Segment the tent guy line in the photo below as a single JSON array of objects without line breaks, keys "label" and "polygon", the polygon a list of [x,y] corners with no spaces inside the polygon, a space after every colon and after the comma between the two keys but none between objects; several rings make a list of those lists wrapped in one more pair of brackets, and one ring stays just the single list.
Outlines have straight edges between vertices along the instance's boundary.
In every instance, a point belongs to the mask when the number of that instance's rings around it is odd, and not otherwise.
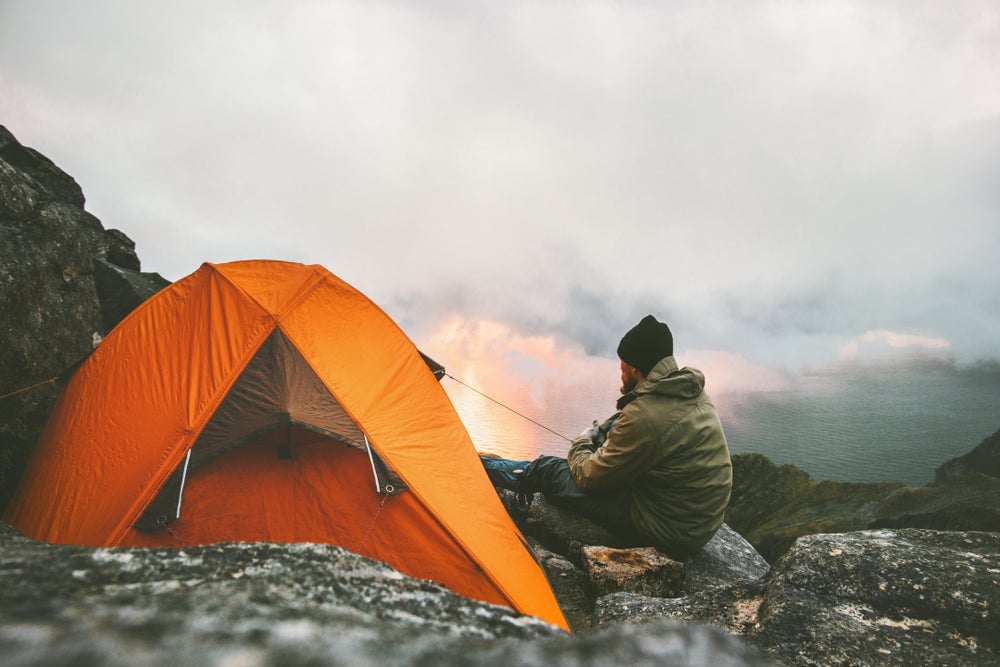
[{"label": "tent guy line", "polygon": [[515,414],[520,417],[549,432],[571,443],[572,439],[544,425],[481,391],[445,372],[444,376],[449,378],[454,381]]},{"label": "tent guy line", "polygon": [[34,384],[21,388],[0,396],[0,400],[8,398],[57,381],[60,376],[55,376]]}]

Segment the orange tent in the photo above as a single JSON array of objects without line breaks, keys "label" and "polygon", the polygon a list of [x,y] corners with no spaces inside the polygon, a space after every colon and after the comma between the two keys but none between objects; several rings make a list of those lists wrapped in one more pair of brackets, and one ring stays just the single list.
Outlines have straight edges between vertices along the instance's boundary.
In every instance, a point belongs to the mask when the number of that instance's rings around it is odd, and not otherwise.
[{"label": "orange tent", "polygon": [[465,596],[507,606],[565,628],[566,623],[542,571],[490,485],[467,432],[428,363],[397,325],[369,299],[322,267],[271,261],[246,261],[204,266],[150,298],[117,326],[73,374],[52,413],[4,519],[30,537],[44,541],[99,546],[163,546],[231,541],[316,542],[335,544],[382,561],[411,576],[434,580]]}]

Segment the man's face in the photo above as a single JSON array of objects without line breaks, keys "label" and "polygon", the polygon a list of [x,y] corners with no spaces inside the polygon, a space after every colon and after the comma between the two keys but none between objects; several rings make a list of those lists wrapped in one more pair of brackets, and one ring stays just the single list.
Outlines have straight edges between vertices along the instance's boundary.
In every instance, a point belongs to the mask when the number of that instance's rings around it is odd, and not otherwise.
[{"label": "man's face", "polygon": [[623,361],[620,361],[621,375],[622,385],[620,389],[621,393],[625,394],[631,391],[638,383],[644,377],[639,370],[627,364]]}]

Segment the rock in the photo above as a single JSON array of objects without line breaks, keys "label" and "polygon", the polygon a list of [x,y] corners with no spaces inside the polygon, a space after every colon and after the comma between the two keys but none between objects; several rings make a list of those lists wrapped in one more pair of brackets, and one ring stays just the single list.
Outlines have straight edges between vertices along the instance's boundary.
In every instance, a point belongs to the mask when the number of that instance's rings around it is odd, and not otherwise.
[{"label": "rock", "polygon": [[156,273],[139,273],[140,265],[131,240],[118,230],[105,230],[98,219],[84,210],[84,195],[76,181],[39,153],[18,143],[8,130],[0,125],[0,311],[5,316],[0,331],[0,397],[0,440],[0,507],[6,505],[20,477],[20,473],[54,403],[58,389],[53,382],[72,369],[117,322],[143,300],[168,283]]},{"label": "rock", "polygon": [[[709,543],[703,549],[684,564],[682,589],[673,591],[677,596],[696,594],[715,589],[724,588],[741,582],[759,579],[769,571],[769,565],[744,538],[724,524]],[[547,549],[533,538],[529,538],[536,556],[545,569],[551,586],[574,633],[589,634],[593,628],[609,628],[612,624],[607,622],[609,616],[594,606],[598,596],[587,573],[564,557]],[[595,617],[603,617],[595,627]],[[634,597],[648,599],[643,594]]]},{"label": "rock", "polygon": [[[40,153],[31,148],[22,146],[5,127],[0,126],[0,162],[18,174],[13,179],[18,183],[13,188],[22,191],[22,196],[8,198],[8,188],[0,184],[0,194],[4,201],[21,201],[24,215],[34,209],[34,205],[24,205],[25,201],[31,199],[26,193],[30,192],[36,198],[43,195],[45,199],[61,201],[73,207],[83,209],[85,202],[82,190],[73,178],[61,170],[50,160]],[[0,204],[0,212],[4,205]],[[0,183],[6,182],[5,178]]]},{"label": "rock", "polygon": [[874,510],[884,499],[906,486],[900,483],[867,484],[812,480],[805,471],[790,465],[775,466],[767,457],[759,454],[737,454],[732,456],[733,468],[733,490],[725,522],[746,538],[768,562],[773,562],[785,552],[797,538],[804,535],[827,532],[843,532],[865,529],[875,517]]},{"label": "rock", "polygon": [[909,487],[900,491],[889,498],[877,509],[877,517],[869,524],[868,528],[902,528],[907,527],[954,531],[1000,531],[1000,479],[970,471],[951,473],[932,485],[924,487]]},{"label": "rock", "polygon": [[742,536],[724,523],[709,542],[685,563],[685,593],[691,594],[744,581],[753,581],[765,576],[770,568],[766,560]]},{"label": "rock", "polygon": [[[37,543],[17,535],[6,525],[0,557],[3,585],[0,591],[0,646],[6,662],[37,664],[86,662],[90,664],[216,664],[245,655],[250,664],[272,664],[272,658],[344,651],[336,660],[340,664],[409,663],[410,658],[437,651],[443,642],[456,639],[539,638],[559,635],[563,632],[539,620],[518,615],[510,609],[477,602],[458,596],[435,584],[406,577],[386,565],[329,545],[223,544],[181,549],[98,549]],[[346,658],[357,653],[360,662]]]},{"label": "rock", "polygon": [[706,624],[722,628],[735,635],[742,636],[750,632],[756,625],[765,587],[764,579],[729,584],[725,586],[676,598],[657,598],[626,592],[614,593],[597,599],[592,622],[593,631],[598,631],[618,626],[623,623],[645,624],[659,619],[668,618],[687,623]]},{"label": "rock", "polygon": [[[580,515],[547,503],[543,495],[536,494],[521,528],[547,549],[565,557],[578,567],[583,568],[584,562],[582,555],[584,547],[593,546],[623,549],[632,546],[606,529]],[[724,523],[709,543],[685,563],[685,592],[689,593],[742,580],[756,578],[767,572],[769,565],[746,539]]]},{"label": "rock", "polygon": [[758,627],[745,635],[749,641],[783,664],[869,664],[902,665],[926,664],[997,665],[1000,661],[1000,534],[947,532],[905,529],[808,536],[799,540],[772,570],[759,613]]},{"label": "rock", "polygon": [[[627,549],[632,546],[618,536],[580,515],[547,503],[542,494],[535,494],[526,518],[521,523],[521,528],[547,550],[566,558],[578,569],[585,570],[584,548],[589,546],[616,549]],[[703,589],[725,585],[737,581],[756,578],[767,572],[769,565],[746,539],[724,523],[710,542],[684,564],[684,585],[676,594],[696,592]]]},{"label": "rock", "polygon": [[94,257],[94,270],[95,284],[99,294],[103,329],[109,331],[144,301],[170,283],[156,273],[144,273],[123,268],[103,259]]},{"label": "rock", "polygon": [[[616,588],[628,590],[631,584],[620,581],[616,584],[609,580],[602,581],[597,586],[585,570],[585,552],[617,551],[600,545],[599,539],[622,543],[605,529],[583,517],[547,504],[541,495],[537,494],[522,528],[530,534],[536,555],[545,568],[551,584],[571,628],[577,633],[589,633],[593,630],[608,628],[621,619],[601,607],[603,599]],[[771,567],[742,536],[723,524],[711,541],[683,565],[683,579],[655,592],[665,595],[690,595],[762,578]],[[631,586],[632,593],[621,593],[627,600],[630,595],[644,601],[652,599],[647,589],[644,596],[636,593],[637,587]],[[623,579],[638,575],[637,571],[624,574]],[[659,602],[650,603],[649,608],[658,608]],[[558,554],[559,549],[567,550],[569,554]]]},{"label": "rock", "polygon": [[673,597],[653,597],[632,592],[616,592],[596,599],[591,625],[594,630],[612,627],[623,622],[648,622],[657,618],[668,617],[696,623],[704,623],[718,626],[741,636],[755,623],[764,587],[764,577],[770,572],[770,566],[743,537],[724,524],[711,541],[685,564],[684,594]]},{"label": "rock", "polygon": [[100,307],[92,277],[92,255],[87,234],[80,230],[77,219],[80,214],[65,207],[42,204],[33,214],[32,219],[21,221],[0,220],[0,310],[5,316],[0,331],[0,396],[43,382],[48,384],[0,399],[0,505],[5,505],[11,494],[32,446],[37,438],[56,398],[57,389],[51,382],[92,350],[95,341],[102,337]]},{"label": "rock", "polygon": [[597,599],[593,627],[596,631],[625,622],[642,623],[665,618],[692,623],[709,623],[729,630],[783,665],[899,665],[932,664],[994,665],[1000,663],[1000,640],[996,632],[1000,618],[1000,534],[947,532],[906,529],[807,536],[798,540],[766,577],[674,599],[662,599],[620,592]]},{"label": "rock", "polygon": [[680,595],[684,587],[684,564],[667,557],[652,547],[641,547],[618,549],[601,546],[587,546],[582,548],[582,559],[590,584],[597,595],[605,595],[612,592],[623,591],[658,597],[674,597]]},{"label": "rock", "polygon": [[521,527],[528,534],[534,537],[549,549],[564,556],[580,568],[583,564],[581,550],[584,546],[597,545],[621,548],[631,546],[619,536],[579,514],[551,505],[541,493],[535,495]]},{"label": "rock", "polygon": [[595,599],[594,591],[586,574],[566,558],[547,549],[536,540],[529,538],[535,557],[542,566],[555,596],[571,630],[576,634],[584,635],[590,632]]},{"label": "rock", "polygon": [[847,532],[880,527],[916,527],[953,530],[996,530],[1000,523],[1000,479],[972,473],[952,473],[931,486],[914,487],[899,483],[852,483],[812,480],[807,473],[791,465],[776,466],[764,456],[757,454],[733,454],[734,486],[726,522],[745,537],[768,562],[774,562],[801,536],[820,533]]},{"label": "rock", "polygon": [[328,545],[236,543],[177,549],[100,549],[38,543],[23,537],[7,524],[0,524],[0,650],[5,664],[34,665],[212,665],[235,664],[252,666],[329,664],[390,667],[394,665],[562,665],[569,667],[598,664],[663,665],[771,665],[761,653],[718,628],[689,626],[667,621],[609,629],[594,637],[575,638],[554,627],[504,608],[462,598],[435,584],[406,577],[388,566]]},{"label": "rock", "polygon": [[623,665],[639,667],[706,667],[763,667],[776,665],[771,659],[719,628],[706,625],[693,625],[657,619],[645,625],[623,624],[594,635],[585,637],[542,639],[529,641],[501,640],[488,650],[463,656],[448,654],[440,656],[441,662],[428,661],[420,664],[433,665],[516,665],[523,667],[577,667],[601,665]]},{"label": "rock", "polygon": [[961,456],[950,459],[937,468],[935,474],[935,484],[939,484],[968,472],[972,472],[1000,479],[1000,430],[991,436],[982,441],[979,445],[969,452]]}]

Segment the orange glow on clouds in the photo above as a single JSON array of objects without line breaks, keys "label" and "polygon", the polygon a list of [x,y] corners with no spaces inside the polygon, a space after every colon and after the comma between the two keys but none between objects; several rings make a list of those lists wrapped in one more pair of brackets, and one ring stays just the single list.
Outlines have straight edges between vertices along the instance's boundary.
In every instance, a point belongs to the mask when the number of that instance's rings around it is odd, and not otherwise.
[{"label": "orange glow on clouds", "polygon": [[[602,420],[613,414],[619,393],[620,377],[617,358],[590,357],[577,343],[548,336],[526,336],[515,331],[505,323],[454,317],[440,323],[422,343],[421,348],[445,365],[449,374],[522,414],[567,437],[574,438],[595,419]],[[516,459],[531,459],[541,453],[565,455],[569,443],[449,378],[442,379],[443,384],[478,450]],[[750,393],[787,390],[793,384],[789,374],[757,364],[738,354],[715,350],[696,350],[683,353],[678,363],[698,368],[706,375],[706,389],[715,401],[724,422],[742,420],[741,397]]]},{"label": "orange glow on clouds", "polygon": [[[588,356],[579,345],[547,336],[528,336],[517,333],[506,324],[482,320],[475,321],[456,316],[443,322],[427,336],[421,347],[445,365],[449,374],[518,412],[569,438],[575,437],[594,419],[602,419],[613,413],[618,383],[618,369],[616,360]],[[561,455],[566,453],[568,442],[449,378],[444,378],[442,382],[478,449],[511,458],[533,459],[540,452]]]}]

